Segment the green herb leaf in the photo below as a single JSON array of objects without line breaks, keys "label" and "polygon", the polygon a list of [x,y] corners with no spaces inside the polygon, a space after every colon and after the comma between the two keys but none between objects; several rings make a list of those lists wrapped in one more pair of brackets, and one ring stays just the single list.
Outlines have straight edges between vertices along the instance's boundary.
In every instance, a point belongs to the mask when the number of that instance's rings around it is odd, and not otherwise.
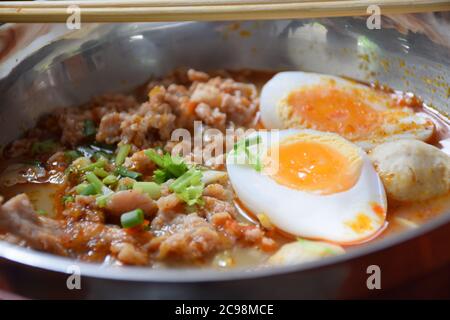
[{"label": "green herb leaf", "polygon": [[154,149],[148,149],[143,152],[160,168],[154,171],[154,181],[158,183],[162,183],[170,179],[177,178],[181,176],[188,171],[188,167],[181,157],[175,156],[171,156],[168,152],[162,155],[158,154]]},{"label": "green herb leaf", "polygon": [[158,169],[154,171],[153,175],[153,179],[155,183],[161,184],[170,179],[171,178],[168,178],[165,171],[161,169]]},{"label": "green herb leaf", "polygon": [[195,168],[191,168],[185,173],[174,181],[169,187],[170,190],[176,193],[178,197],[188,204],[190,206],[195,204],[204,205],[201,197],[204,188],[204,184],[202,182],[202,172]]},{"label": "green herb leaf", "polygon": [[205,204],[204,203],[202,198],[203,189],[204,191],[204,187],[203,185],[200,185],[196,186],[191,186],[187,187],[182,191],[177,193],[177,196],[184,201],[187,205],[191,206],[196,204],[201,205]]}]

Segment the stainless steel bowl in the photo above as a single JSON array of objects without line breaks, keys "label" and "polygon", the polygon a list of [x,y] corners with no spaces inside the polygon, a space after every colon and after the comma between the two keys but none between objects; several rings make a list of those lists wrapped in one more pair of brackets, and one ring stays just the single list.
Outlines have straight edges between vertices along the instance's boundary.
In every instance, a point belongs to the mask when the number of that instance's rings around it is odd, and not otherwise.
[{"label": "stainless steel bowl", "polygon": [[[443,112],[449,113],[448,91],[450,80],[450,49],[431,41],[423,35],[413,34],[404,35],[393,29],[367,30],[365,20],[354,18],[337,18],[294,21],[203,23],[190,22],[184,23],[108,24],[98,25],[60,37],[55,41],[33,52],[10,72],[0,81],[0,143],[4,144],[19,136],[23,130],[33,125],[39,116],[57,107],[76,106],[101,93],[126,91],[153,77],[161,76],[177,67],[187,66],[205,70],[224,68],[239,69],[246,68],[270,70],[297,69],[347,76],[365,81],[379,81],[396,89],[414,92]],[[450,212],[419,228],[357,248],[346,254],[296,266],[247,271],[243,270],[222,271],[185,269],[181,270],[155,270],[137,267],[116,267],[83,263],[11,245],[7,243],[0,243],[0,274],[15,293],[34,298],[256,298],[341,298],[370,296],[379,292],[367,288],[367,267],[374,264],[380,266],[382,275],[382,289],[387,289],[441,267],[450,262],[450,252],[445,244],[450,234]],[[76,264],[81,270],[81,290],[69,290],[66,285],[68,268]]]}]

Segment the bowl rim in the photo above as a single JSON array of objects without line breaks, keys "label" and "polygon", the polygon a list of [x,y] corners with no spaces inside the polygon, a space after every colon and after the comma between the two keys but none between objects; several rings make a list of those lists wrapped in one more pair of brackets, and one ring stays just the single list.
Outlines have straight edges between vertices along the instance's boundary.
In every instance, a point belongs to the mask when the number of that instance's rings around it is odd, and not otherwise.
[{"label": "bowl rim", "polygon": [[238,268],[227,270],[222,270],[211,268],[193,268],[155,269],[147,267],[108,265],[104,263],[90,263],[18,246],[4,241],[0,241],[0,258],[26,266],[64,274],[73,274],[68,268],[79,267],[81,277],[98,278],[98,279],[139,282],[170,283],[182,283],[205,282],[248,280],[273,276],[280,276],[300,272],[309,271],[338,264],[359,258],[400,244],[423,235],[450,223],[450,212],[446,212],[417,228],[406,231],[351,250],[342,255],[332,256],[306,263],[286,266],[259,268]]}]

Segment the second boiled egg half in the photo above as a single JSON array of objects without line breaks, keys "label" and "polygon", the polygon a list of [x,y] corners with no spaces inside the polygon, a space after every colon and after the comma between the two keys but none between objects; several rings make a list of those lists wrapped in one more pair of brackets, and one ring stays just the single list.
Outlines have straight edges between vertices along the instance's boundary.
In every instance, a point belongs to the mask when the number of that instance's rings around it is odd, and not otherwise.
[{"label": "second boiled egg half", "polygon": [[386,141],[398,139],[411,139],[428,140],[434,132],[434,124],[427,116],[402,105],[391,94],[351,81],[342,78],[314,73],[300,72],[280,72],[264,85],[261,94],[261,103],[260,107],[262,124],[268,129],[280,129],[293,128],[312,129],[329,132],[334,132],[359,145],[366,150],[370,149],[375,145]]},{"label": "second boiled egg half", "polygon": [[382,183],[365,152],[359,147],[336,134],[310,130],[288,129],[277,131],[257,131],[237,143],[244,148],[237,148],[227,155],[227,169],[231,183],[240,202],[255,216],[264,215],[279,229],[295,236],[326,240],[343,244],[361,242],[375,234],[384,226],[387,208],[385,193]]}]

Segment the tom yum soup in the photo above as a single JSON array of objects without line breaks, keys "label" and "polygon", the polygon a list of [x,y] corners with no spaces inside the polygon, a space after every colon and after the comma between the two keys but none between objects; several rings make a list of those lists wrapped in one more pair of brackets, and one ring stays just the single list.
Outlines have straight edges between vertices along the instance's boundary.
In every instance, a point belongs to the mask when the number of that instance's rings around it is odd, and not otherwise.
[{"label": "tom yum soup", "polygon": [[155,267],[182,267],[249,268],[300,263],[332,255],[343,254],[355,247],[412,228],[450,210],[450,157],[444,147],[449,144],[449,120],[434,110],[429,108],[413,95],[332,76],[301,72],[272,73],[252,71],[222,71],[207,73],[190,69],[176,71],[162,79],[154,80],[130,95],[111,94],[97,97],[86,105],[75,108],[58,109],[40,119],[36,126],[4,149],[0,182],[3,201],[0,210],[0,240],[84,261]]}]

